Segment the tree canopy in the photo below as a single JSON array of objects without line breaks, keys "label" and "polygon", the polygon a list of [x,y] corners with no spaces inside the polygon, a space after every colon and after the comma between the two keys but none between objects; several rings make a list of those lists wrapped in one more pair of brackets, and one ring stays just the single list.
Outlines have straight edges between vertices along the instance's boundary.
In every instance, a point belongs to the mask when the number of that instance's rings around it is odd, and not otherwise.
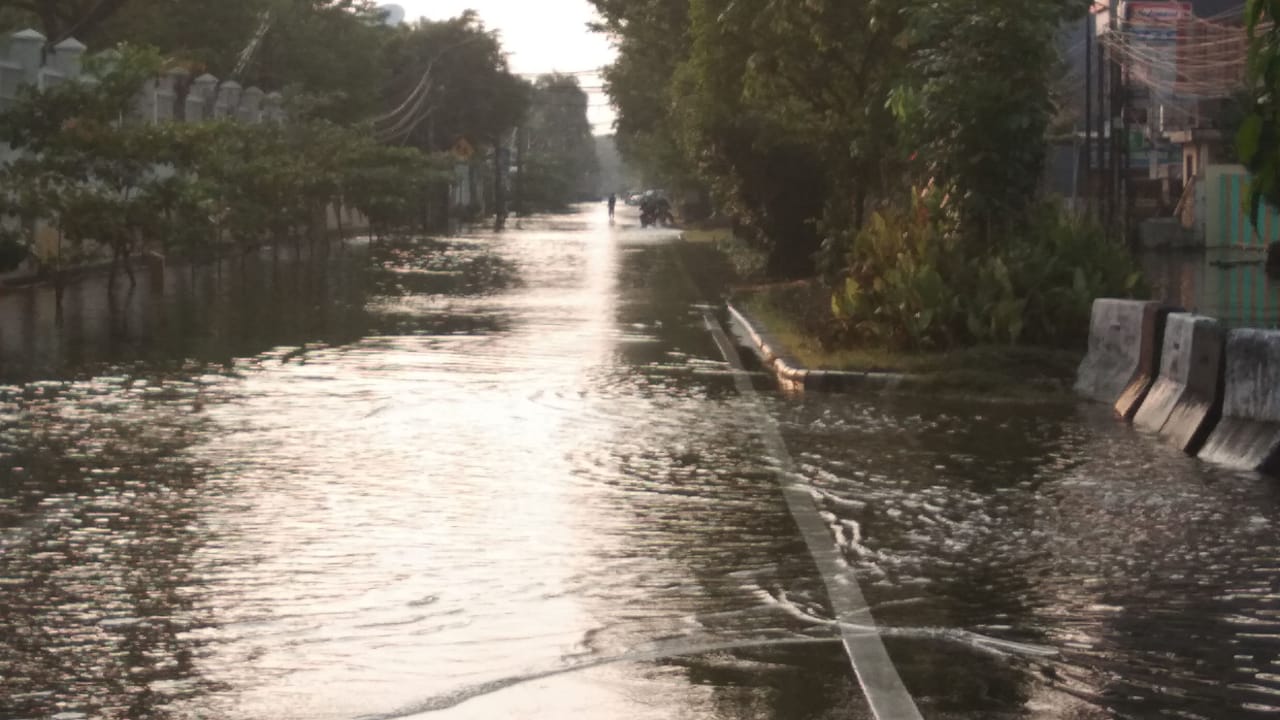
[{"label": "tree canopy", "polygon": [[431,152],[448,150],[461,138],[476,146],[496,144],[519,125],[528,109],[530,88],[528,83],[511,73],[506,56],[496,34],[488,31],[474,12],[468,12],[457,18],[445,21],[420,21],[413,25],[397,28],[387,40],[385,62],[391,73],[383,97],[384,105],[395,109],[379,125],[393,139]]},{"label": "tree canopy", "polygon": [[1038,184],[1048,115],[1053,109],[1050,78],[1057,59],[1049,42],[1070,4],[1064,0],[1013,2],[977,0],[909,0],[893,3],[827,0],[787,3],[758,0],[593,0],[618,48],[618,60],[607,72],[608,88],[618,108],[619,145],[636,162],[673,177],[697,176],[746,229],[771,248],[771,267],[780,274],[811,271],[822,241],[858,229],[876,204],[904,199],[913,186],[932,185],[962,203],[960,218],[974,232],[1000,218],[1016,222],[1025,215]]},{"label": "tree canopy", "polygon": [[857,2],[845,0],[593,0],[619,53],[605,77],[617,108],[619,145],[633,163],[674,184],[700,183],[710,190],[718,207],[735,219],[735,236],[755,243],[767,256],[767,271],[775,277],[820,277],[831,285],[831,308],[820,336],[837,341],[850,338],[918,348],[1067,337],[1062,328],[1083,327],[1093,296],[1131,292],[1136,282],[1123,252],[1104,231],[1078,224],[1039,199],[1049,123],[1055,111],[1054,76],[1059,66],[1052,41],[1062,21],[1085,8],[1073,0],[908,0]]},{"label": "tree canopy", "polygon": [[1241,124],[1236,139],[1238,156],[1254,177],[1250,187],[1251,217],[1257,219],[1263,202],[1280,209],[1280,4],[1261,0],[1249,0],[1246,11],[1246,19],[1250,41],[1248,72],[1251,107]]},{"label": "tree canopy", "polygon": [[[388,26],[371,0],[221,0],[215,3],[138,0],[100,4],[70,0],[23,0],[0,9],[0,22],[14,28],[37,23],[53,38],[73,27],[89,28],[90,62],[101,49],[124,47],[127,59],[147,58],[150,65],[132,62],[130,73],[95,71],[99,81],[41,93],[31,88],[3,122],[5,141],[34,152],[6,170],[3,187],[45,189],[44,195],[15,190],[20,206],[5,210],[30,220],[41,211],[75,244],[92,232],[126,256],[140,245],[145,223],[112,231],[112,220],[144,217],[153,199],[186,197],[196,218],[196,204],[222,206],[220,226],[242,245],[266,242],[310,223],[315,207],[329,201],[356,205],[381,226],[410,222],[441,227],[450,209],[449,187],[457,164],[466,161],[500,198],[517,128],[528,126],[548,181],[559,183],[546,205],[559,205],[582,195],[595,167],[585,95],[571,79],[547,77],[538,88],[511,72],[500,40],[472,11],[450,20]],[[235,125],[151,127],[129,123],[116,127],[92,118],[127,116],[142,84],[163,68],[184,68],[186,83],[203,73],[285,94],[291,115],[284,127]],[[156,165],[189,169],[158,180],[147,169]],[[180,161],[167,155],[181,146],[189,156],[202,142],[208,150]],[[536,116],[529,115],[535,93],[540,99]]]},{"label": "tree canopy", "polygon": [[131,0],[8,0],[9,8],[0,11],[0,21],[7,20],[16,24],[27,23],[36,23],[44,34],[53,44],[73,36],[83,39],[92,38],[102,24],[128,5]]},{"label": "tree canopy", "polygon": [[520,171],[524,176],[520,179],[524,202],[536,208],[557,209],[571,202],[589,199],[598,193],[599,167],[594,140],[587,114],[590,99],[575,76],[553,75],[540,76],[534,84],[530,109],[523,130],[520,149],[523,155]]}]

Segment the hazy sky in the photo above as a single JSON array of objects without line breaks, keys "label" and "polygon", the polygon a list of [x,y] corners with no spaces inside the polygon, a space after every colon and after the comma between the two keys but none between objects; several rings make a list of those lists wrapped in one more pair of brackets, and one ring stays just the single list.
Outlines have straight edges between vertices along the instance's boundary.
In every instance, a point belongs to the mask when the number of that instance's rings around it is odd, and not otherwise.
[{"label": "hazy sky", "polygon": [[[468,8],[476,10],[487,27],[500,31],[503,45],[509,54],[513,72],[533,74],[555,71],[564,72],[595,71],[612,61],[613,51],[606,37],[587,30],[586,24],[597,18],[594,9],[587,0],[390,0],[405,9],[407,21],[422,17],[434,20],[456,17]],[[607,97],[599,89],[601,81],[598,75],[584,75],[579,79],[591,95],[591,119],[598,135],[610,131],[614,113],[607,105]]]}]

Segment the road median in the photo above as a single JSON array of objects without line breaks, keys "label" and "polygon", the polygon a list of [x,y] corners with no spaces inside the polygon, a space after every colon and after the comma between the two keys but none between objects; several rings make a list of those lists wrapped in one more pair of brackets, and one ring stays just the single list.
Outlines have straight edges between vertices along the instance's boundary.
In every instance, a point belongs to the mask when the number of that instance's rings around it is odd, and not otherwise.
[{"label": "road median", "polygon": [[1046,349],[993,346],[983,346],[939,353],[897,352],[873,348],[828,350],[801,328],[793,316],[759,292],[735,296],[728,301],[728,313],[745,342],[786,393],[825,392],[894,391],[933,392],[987,399],[1044,401],[1068,399],[1079,354]]}]

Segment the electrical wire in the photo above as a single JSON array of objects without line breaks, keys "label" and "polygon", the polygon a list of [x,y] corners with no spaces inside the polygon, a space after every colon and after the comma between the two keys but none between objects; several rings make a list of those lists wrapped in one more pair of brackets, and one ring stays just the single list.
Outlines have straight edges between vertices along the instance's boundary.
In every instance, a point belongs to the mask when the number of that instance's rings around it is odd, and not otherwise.
[{"label": "electrical wire", "polygon": [[1169,100],[1171,104],[1230,97],[1243,87],[1248,53],[1248,40],[1241,26],[1223,20],[1242,14],[1242,9],[1235,8],[1204,19],[1192,16],[1173,19],[1145,18],[1137,28],[1132,21],[1101,34],[1098,40],[1125,66],[1129,80],[1147,88],[1154,96]]}]

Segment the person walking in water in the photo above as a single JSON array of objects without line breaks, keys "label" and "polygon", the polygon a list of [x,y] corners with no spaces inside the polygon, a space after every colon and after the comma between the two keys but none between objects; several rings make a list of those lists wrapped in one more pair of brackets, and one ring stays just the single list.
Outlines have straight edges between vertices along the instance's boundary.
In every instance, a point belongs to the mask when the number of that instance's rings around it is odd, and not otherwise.
[{"label": "person walking in water", "polygon": [[608,210],[609,218],[613,219],[615,215],[616,202],[617,202],[616,194],[611,193],[608,199]]}]

